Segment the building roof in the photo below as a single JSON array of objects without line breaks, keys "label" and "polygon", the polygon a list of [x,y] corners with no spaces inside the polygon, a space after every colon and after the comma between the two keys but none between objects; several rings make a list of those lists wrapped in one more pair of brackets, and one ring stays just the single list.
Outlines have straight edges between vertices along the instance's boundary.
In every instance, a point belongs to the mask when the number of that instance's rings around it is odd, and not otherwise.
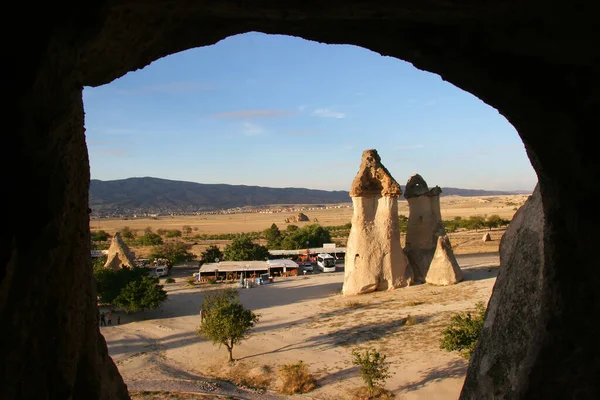
[{"label": "building roof", "polygon": [[[303,249],[293,250],[269,250],[269,252],[272,256],[291,255],[297,255],[306,254],[306,250],[304,247]],[[346,249],[345,247],[327,248],[319,247],[321,248],[310,248],[309,250],[311,254],[314,253],[345,253]]]},{"label": "building roof", "polygon": [[268,266],[266,261],[222,261],[218,263],[207,263],[202,265],[199,270],[200,273],[215,272],[216,269],[220,272],[234,272],[253,271],[257,271],[268,270]]},{"label": "building roof", "polygon": [[291,268],[298,268],[299,266],[297,263],[292,260],[288,259],[275,259],[271,260],[268,260],[267,263],[269,267],[274,268],[284,267]]}]

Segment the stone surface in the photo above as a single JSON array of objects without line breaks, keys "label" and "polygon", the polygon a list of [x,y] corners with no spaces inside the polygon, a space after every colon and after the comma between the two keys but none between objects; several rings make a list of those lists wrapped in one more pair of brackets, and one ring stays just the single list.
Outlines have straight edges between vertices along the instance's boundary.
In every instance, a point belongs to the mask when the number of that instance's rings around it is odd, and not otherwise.
[{"label": "stone surface", "polygon": [[[325,43],[351,44],[406,61],[478,97],[506,118],[518,133],[539,179],[544,215],[544,257],[521,260],[527,270],[534,262],[543,267],[544,287],[537,296],[542,318],[529,332],[508,329],[511,316],[524,321],[518,300],[524,287],[504,288],[505,295],[516,300],[513,308],[499,305],[504,323],[493,323],[499,337],[525,350],[535,338],[535,348],[528,349],[527,364],[512,383],[521,389],[512,399],[599,399],[599,330],[595,315],[600,314],[600,271],[597,260],[597,234],[600,218],[595,200],[600,197],[598,151],[593,141],[600,102],[596,88],[600,86],[600,46],[596,45],[599,34],[594,2],[526,2],[493,0],[484,2],[433,1],[411,2],[358,1],[302,2],[256,0],[250,8],[245,2],[207,0],[202,2],[149,0],[142,2],[119,0],[111,2],[40,2],[33,10],[29,2],[6,2],[0,27],[6,57],[3,94],[9,100],[4,108],[6,131],[0,138],[1,148],[9,149],[0,160],[7,188],[19,188],[3,198],[6,212],[0,243],[0,321],[11,329],[0,330],[0,399],[110,399],[129,397],[99,333],[90,259],[88,206],[89,170],[83,126],[82,87],[102,85],[169,54],[215,43],[229,36],[251,31],[292,35]],[[510,371],[519,355],[517,351],[493,359],[496,371]],[[504,387],[499,378],[489,382],[483,396],[501,398]],[[473,392],[473,375],[481,364],[474,359],[467,378],[465,396]],[[531,230],[524,230],[522,239],[526,242]]]},{"label": "stone surface", "polygon": [[352,183],[350,194],[351,197],[384,196],[399,197],[402,193],[400,186],[391,175],[388,170],[384,167],[376,150],[365,150],[362,154],[362,159],[359,170]]},{"label": "stone surface", "polygon": [[543,241],[544,223],[541,195],[538,186],[533,195],[517,212],[500,242],[500,269],[488,307],[484,324],[476,350],[471,358],[469,370],[460,399],[527,398],[528,388],[526,377],[530,376],[535,359],[546,334],[544,331],[543,298],[545,268],[543,255],[544,251]]},{"label": "stone surface", "polygon": [[[343,290],[343,295],[352,295],[368,293],[378,290],[388,290],[408,285],[412,282],[412,275],[407,258],[401,246],[399,225],[397,196],[401,194],[400,187],[381,163],[379,156],[375,150],[366,150],[363,154],[361,165],[357,176],[354,180],[352,193],[361,195],[352,197],[353,207],[352,225],[346,246],[345,271]],[[379,188],[380,192],[375,192],[375,188]],[[384,193],[393,193],[393,195],[384,195]]]},{"label": "stone surface", "polygon": [[116,232],[113,237],[108,252],[107,260],[104,266],[105,268],[114,269],[119,269],[124,267],[131,268],[135,268],[134,256],[133,258],[131,252],[121,237],[120,233]]},{"label": "stone surface", "polygon": [[409,179],[406,185],[406,193],[403,195],[407,198],[409,207],[409,213],[406,236],[405,251],[410,263],[414,276],[416,282],[423,283],[427,275],[429,267],[436,251],[439,237],[446,235],[445,228],[442,221],[439,196],[442,190],[437,186],[430,190],[424,179],[418,174],[414,174]]},{"label": "stone surface", "polygon": [[482,240],[484,242],[488,242],[492,240],[491,237],[490,233],[488,232],[483,235]]},{"label": "stone surface", "polygon": [[444,286],[456,284],[464,279],[464,275],[461,270],[454,255],[449,238],[446,236],[439,236],[437,240],[437,247],[426,276],[425,280],[428,284]]}]

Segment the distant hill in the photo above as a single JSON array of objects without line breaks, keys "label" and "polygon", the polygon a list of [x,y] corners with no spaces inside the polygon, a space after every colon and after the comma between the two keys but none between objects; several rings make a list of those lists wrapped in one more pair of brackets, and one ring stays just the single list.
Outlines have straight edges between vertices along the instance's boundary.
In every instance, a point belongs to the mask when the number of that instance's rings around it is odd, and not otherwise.
[{"label": "distant hill", "polygon": [[[201,210],[208,211],[248,206],[259,206],[275,204],[323,204],[346,203],[351,201],[348,191],[331,191],[300,188],[275,188],[255,186],[218,184],[206,184],[162,179],[150,177],[142,177],[108,181],[92,180],[90,187],[90,207],[95,211],[106,211],[110,210],[119,211],[157,212],[164,211],[194,211]],[[442,188],[442,195],[476,196],[517,194],[520,192],[491,191],[451,188]]]}]

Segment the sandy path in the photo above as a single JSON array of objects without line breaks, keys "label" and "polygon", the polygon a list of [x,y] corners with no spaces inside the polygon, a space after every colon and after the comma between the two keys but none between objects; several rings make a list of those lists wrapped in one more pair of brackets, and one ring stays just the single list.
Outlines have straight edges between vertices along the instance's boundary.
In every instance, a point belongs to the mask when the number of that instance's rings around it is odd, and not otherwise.
[{"label": "sandy path", "polygon": [[[165,390],[176,385],[189,391],[209,392],[210,385],[219,384],[216,393],[237,395],[247,398],[273,399],[278,396],[236,389],[234,385],[207,378],[248,372],[253,373],[267,367],[274,371],[272,384],[276,385],[276,372],[279,365],[304,360],[318,380],[318,387],[314,392],[296,397],[311,399],[348,399],[348,390],[362,385],[357,370],[351,363],[352,349],[376,348],[388,355],[393,375],[385,386],[402,399],[454,399],[458,397],[468,363],[458,356],[438,349],[441,332],[453,314],[473,307],[476,301],[488,301],[497,273],[498,255],[457,256],[467,279],[460,284],[448,287],[418,285],[396,291],[349,297],[340,296],[343,272],[277,280],[274,284],[240,291],[241,302],[262,316],[251,337],[234,349],[235,367],[227,366],[226,351],[197,336],[195,330],[199,322],[198,310],[207,290],[213,290],[217,286],[191,287],[182,282],[165,285],[170,298],[160,309],[133,316],[122,315],[122,325],[102,328],[112,356],[131,390]],[[403,319],[409,314],[416,317],[419,324],[404,327]]]}]

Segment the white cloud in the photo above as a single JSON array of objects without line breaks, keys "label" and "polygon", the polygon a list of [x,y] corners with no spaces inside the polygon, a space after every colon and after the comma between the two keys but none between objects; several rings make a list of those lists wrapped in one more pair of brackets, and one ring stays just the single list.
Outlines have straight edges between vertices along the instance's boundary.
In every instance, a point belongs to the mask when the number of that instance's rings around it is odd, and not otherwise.
[{"label": "white cloud", "polygon": [[313,111],[311,115],[320,117],[329,118],[335,118],[339,119],[347,117],[344,113],[338,112],[333,111],[327,108],[318,108]]},{"label": "white cloud", "polygon": [[264,133],[264,129],[261,127],[255,124],[248,122],[244,122],[243,125],[242,131],[244,135],[249,136],[256,136],[261,134]]}]

